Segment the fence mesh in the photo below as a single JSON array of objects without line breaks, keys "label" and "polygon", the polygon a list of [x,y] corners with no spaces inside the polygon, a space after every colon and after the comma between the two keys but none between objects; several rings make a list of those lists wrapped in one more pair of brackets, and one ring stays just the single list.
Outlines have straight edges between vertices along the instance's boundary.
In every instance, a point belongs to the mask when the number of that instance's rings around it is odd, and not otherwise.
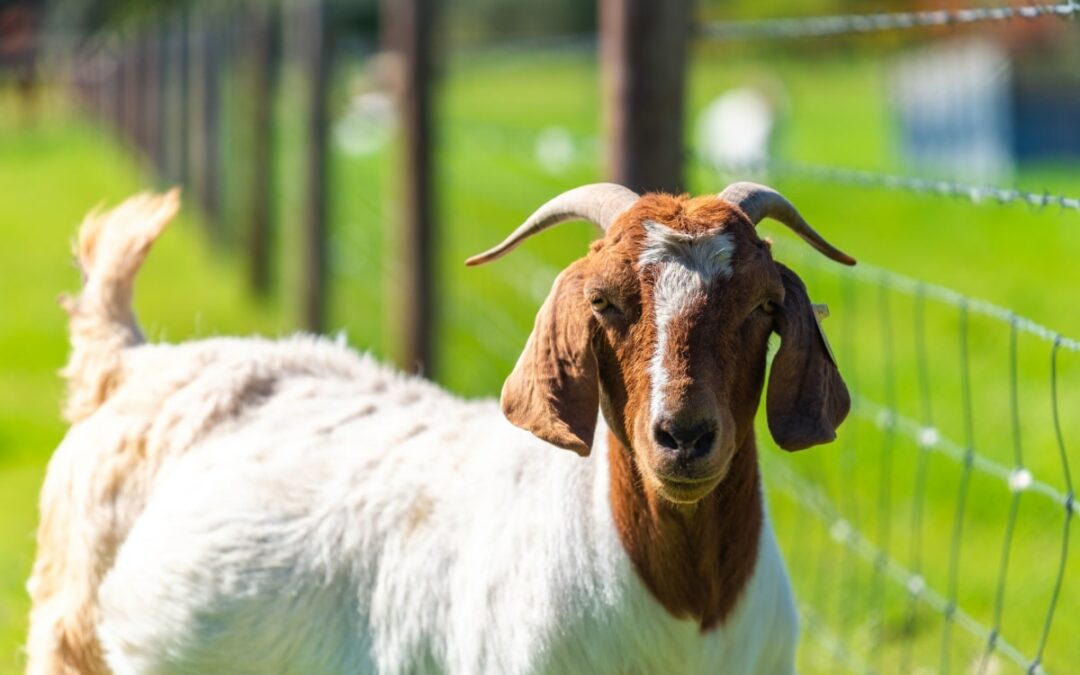
[{"label": "fence mesh", "polygon": [[[800,536],[788,541],[789,558],[804,558],[817,548],[816,579],[804,580],[800,593],[807,634],[832,658],[834,666],[857,673],[910,672],[929,667],[938,672],[1002,672],[1003,663],[1021,672],[1070,672],[1065,657],[1047,666],[1045,658],[1066,575],[1075,498],[1062,426],[1061,355],[1080,353],[1077,342],[992,304],[969,299],[954,292],[865,264],[848,271],[807,258],[800,263],[839,283],[832,314],[840,316],[838,357],[853,394],[853,428],[843,429],[836,473],[813,466],[793,469],[790,458],[766,455],[768,485],[803,515],[811,515],[846,559],[831,583],[843,586],[836,613],[830,613],[822,595],[823,572],[836,569],[835,551]],[[1021,337],[1033,337],[1028,351],[1042,353],[1049,410],[1038,444],[1029,444],[1023,409],[1033,401],[1021,393],[1019,370],[1029,367],[1033,355],[1021,353]],[[938,510],[949,501],[927,487],[933,458],[948,462],[935,465],[932,472],[955,476],[948,542],[934,542],[937,569],[927,574],[925,517],[929,506]],[[1046,577],[1032,580],[1040,571],[1015,565],[1018,543],[1044,542],[1054,519],[1061,519],[1060,544],[1038,568]],[[928,335],[926,312],[929,304],[936,305],[936,334],[948,326],[941,312],[953,313],[954,359],[932,359],[930,350],[946,348]],[[1019,580],[1027,590],[1035,586],[1044,606],[1036,610],[1032,599],[1024,599],[1023,626],[1005,621],[1018,595],[1010,590]],[[910,343],[911,391],[898,397],[896,339]],[[875,351],[879,402],[862,386],[860,349]],[[956,377],[958,409],[941,414],[948,401],[935,396],[935,387],[943,377]],[[1004,364],[998,371],[988,369],[988,334],[1004,333]],[[991,577],[989,597],[964,597],[963,588],[974,576]],[[1039,500],[1038,517],[1023,519],[1029,530],[1021,533],[1021,505]],[[939,621],[936,649],[926,635],[926,611]],[[907,543],[896,541],[902,510],[908,513]],[[987,494],[1000,503],[993,519],[972,509],[984,511]],[[1056,644],[1063,656],[1074,648],[1067,635],[1058,634]],[[862,593],[867,598],[858,617],[846,606]],[[872,501],[855,493],[866,492],[868,475],[876,485]],[[976,394],[972,371],[975,364],[985,371]],[[910,316],[898,318],[895,305],[901,297]],[[1036,470],[1028,458],[1033,450],[1043,455]],[[951,361],[955,374],[941,373],[941,364]],[[906,464],[900,481],[893,473],[897,464]],[[870,525],[865,510],[868,505],[877,510]],[[985,409],[999,418],[991,421],[979,417]],[[982,319],[973,341],[973,316]],[[876,467],[876,476],[855,466]],[[981,530],[971,538],[967,530],[975,525]],[[995,545],[994,523],[1002,529]],[[993,433],[978,433],[985,426],[993,426]],[[958,441],[944,428],[956,429]],[[866,568],[852,571],[852,561]],[[984,482],[975,494],[974,481]]]}]

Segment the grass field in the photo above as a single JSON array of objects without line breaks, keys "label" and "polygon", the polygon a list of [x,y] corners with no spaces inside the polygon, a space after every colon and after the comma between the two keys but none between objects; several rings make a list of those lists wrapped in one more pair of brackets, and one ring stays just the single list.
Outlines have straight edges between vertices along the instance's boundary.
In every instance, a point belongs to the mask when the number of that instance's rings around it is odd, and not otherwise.
[{"label": "grass field", "polygon": [[[556,270],[582,254],[593,233],[585,224],[568,225],[525,245],[505,261],[467,272],[460,261],[500,239],[534,207],[562,189],[599,178],[597,74],[592,59],[578,53],[534,55],[492,53],[457,57],[448,64],[440,104],[437,380],[466,395],[490,395],[512,364]],[[27,607],[23,586],[32,554],[33,502],[47,456],[64,431],[56,413],[61,392],[55,370],[64,362],[64,320],[53,299],[77,283],[65,246],[86,209],[145,187],[145,177],[123,149],[60,112],[33,128],[17,127],[0,107],[0,224],[7,246],[0,250],[4,311],[0,320],[0,670],[17,669]],[[906,566],[920,540],[923,577],[930,588],[946,595],[962,465],[933,451],[927,455],[921,528],[912,536],[918,446],[907,434],[890,432],[870,402],[857,409],[834,445],[790,456],[768,447],[763,451],[772,509],[813,637],[835,632],[851,654],[840,659],[809,638],[801,653],[801,672],[837,672],[845,657],[890,673],[940,664],[943,627],[940,613],[922,610],[908,623],[906,598],[900,587],[836,543],[836,526],[819,526],[805,502],[828,498],[852,527]],[[891,192],[790,181],[770,177],[827,237],[861,261],[988,300],[1071,336],[1080,336],[1075,290],[1080,282],[1080,215],[971,204]],[[855,280],[807,255],[805,247],[775,226],[762,226],[776,241],[777,257],[801,271],[816,300],[830,303],[834,316],[825,324],[848,382],[863,400],[883,404],[966,445],[956,308],[928,301],[923,314],[927,355],[920,371],[912,298],[875,279]],[[885,61],[870,55],[832,59],[774,58],[747,65],[722,52],[698,52],[691,77],[691,109],[696,110],[730,85],[763,75],[781,84],[790,103],[777,143],[780,156],[809,162],[899,171],[881,85]],[[184,217],[162,241],[140,279],[137,304],[149,335],[177,341],[205,334],[288,331],[293,313],[288,281],[296,272],[281,254],[282,291],[272,304],[260,306],[244,296],[238,259],[209,246],[196,218]],[[353,344],[387,355],[397,341],[386,319],[393,311],[396,272],[384,253],[393,242],[380,225],[395,203],[390,152],[354,157],[337,151],[332,160],[331,330],[344,330]],[[1041,494],[1021,494],[1001,614],[1001,636],[1029,658],[1035,654],[1059,560],[1064,509]],[[957,573],[956,604],[982,625],[991,625],[1010,493],[1003,481],[976,471],[969,482]],[[1014,449],[1008,325],[973,315],[969,323],[972,441],[978,453],[1012,469]],[[1022,333],[1016,359],[1016,398],[1024,463],[1038,481],[1065,492],[1049,407],[1049,344]],[[1080,658],[1080,557],[1072,553],[1043,661],[1048,672],[1068,672]],[[1059,379],[1062,431],[1074,466],[1080,466],[1080,355],[1061,353]],[[290,176],[295,123],[283,104],[280,128],[278,211],[287,225],[300,195]],[[553,174],[535,160],[537,136],[555,126],[574,139],[575,157]],[[1078,167],[1039,167],[1019,176],[1021,187],[1076,192]],[[983,646],[955,627],[949,665],[965,673]],[[689,175],[693,192],[718,191],[725,182],[699,166]],[[280,251],[291,251],[288,226],[281,233]],[[997,672],[1023,672],[1003,659]]]}]

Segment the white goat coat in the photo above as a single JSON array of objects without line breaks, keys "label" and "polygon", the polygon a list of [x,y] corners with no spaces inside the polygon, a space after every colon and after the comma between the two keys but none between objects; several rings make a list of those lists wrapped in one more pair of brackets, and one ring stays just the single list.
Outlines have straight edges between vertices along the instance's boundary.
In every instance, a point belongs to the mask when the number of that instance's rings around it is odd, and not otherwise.
[{"label": "white goat coat", "polygon": [[98,592],[100,637],[111,669],[123,673],[703,673],[791,673],[797,621],[786,573],[767,517],[764,523],[755,573],[730,618],[721,626],[702,635],[698,623],[670,616],[642,584],[620,542],[610,511],[606,430],[601,423],[592,455],[588,459],[554,448],[506,422],[494,402],[463,402],[424,380],[399,374],[328,340],[299,337],[281,341],[220,339],[176,345],[143,345],[126,351],[124,384],[96,413],[73,428],[53,460],[71,470],[95,470],[90,448],[117,433],[116,426],[147,426],[136,417],[153,414],[152,431],[165,447],[144,487],[145,502]]}]

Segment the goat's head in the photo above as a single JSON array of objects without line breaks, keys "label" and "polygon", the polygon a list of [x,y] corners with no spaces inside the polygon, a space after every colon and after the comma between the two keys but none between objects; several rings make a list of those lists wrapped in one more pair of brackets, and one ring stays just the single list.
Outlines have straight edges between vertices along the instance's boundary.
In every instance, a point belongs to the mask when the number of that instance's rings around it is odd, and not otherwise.
[{"label": "goat's head", "polygon": [[588,219],[607,233],[556,279],[519,361],[503,387],[502,408],[511,422],[554,444],[586,455],[590,450],[599,406],[615,436],[632,451],[634,463],[647,485],[672,502],[691,503],[703,498],[722,480],[734,455],[750,434],[764,381],[769,334],[777,332],[782,343],[772,365],[766,404],[770,431],[781,448],[796,450],[832,440],[850,405],[847,390],[822,339],[803,283],[790,269],[773,261],[769,245],[757,236],[755,226],[764,216],[780,220],[825,255],[847,265],[855,262],[822,239],[784,198],[772,189],[750,183],[735,183],[716,196],[693,198],[656,194],[640,196],[618,185],[602,184],[578,187],[546,203],[499,246],[466,262],[476,265],[499,257],[536,232],[568,219]]}]

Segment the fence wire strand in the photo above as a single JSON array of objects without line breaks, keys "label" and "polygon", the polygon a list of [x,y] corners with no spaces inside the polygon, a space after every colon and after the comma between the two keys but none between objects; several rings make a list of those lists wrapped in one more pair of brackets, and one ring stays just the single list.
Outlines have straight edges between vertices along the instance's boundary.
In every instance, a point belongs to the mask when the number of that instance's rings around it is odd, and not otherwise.
[{"label": "fence wire strand", "polygon": [[1050,17],[1068,19],[1080,16],[1080,3],[1071,0],[1064,3],[1009,6],[975,7],[887,13],[857,14],[735,21],[722,21],[707,23],[700,27],[699,34],[704,38],[715,41],[737,41],[759,39],[780,39],[809,38],[867,34],[937,27],[950,27],[1020,20],[1035,20]]},{"label": "fence wire strand", "polygon": [[809,265],[832,273],[836,273],[868,283],[878,283],[882,278],[886,279],[890,289],[916,298],[921,293],[928,299],[958,308],[963,308],[965,312],[979,315],[1005,323],[1015,323],[1017,330],[1051,344],[1058,343],[1058,349],[1080,354],[1080,341],[1062,335],[1057,332],[1030,319],[1018,315],[1010,310],[986,301],[968,297],[950,288],[914,279],[899,273],[862,262],[853,267],[837,268],[836,264],[813,255],[807,259]]},{"label": "fence wire strand", "polygon": [[1056,208],[1060,211],[1080,211],[1080,198],[1049,192],[1035,192],[1014,188],[966,183],[958,181],[888,173],[779,159],[748,163],[728,163],[712,161],[699,155],[695,159],[718,173],[725,175],[778,175],[836,184],[911,192],[920,195],[931,195],[965,200],[976,205],[991,205],[1023,204],[1036,209]]},{"label": "fence wire strand", "polygon": [[[991,632],[977,670],[980,675],[987,672],[1000,632],[1011,547],[1019,505],[1019,500],[1023,490],[1012,489],[998,573],[998,579],[993,608]],[[1018,334],[1015,319],[1010,322],[1009,341],[1009,393],[1015,469],[1013,475],[1024,475],[1021,441],[1017,364]]]}]

